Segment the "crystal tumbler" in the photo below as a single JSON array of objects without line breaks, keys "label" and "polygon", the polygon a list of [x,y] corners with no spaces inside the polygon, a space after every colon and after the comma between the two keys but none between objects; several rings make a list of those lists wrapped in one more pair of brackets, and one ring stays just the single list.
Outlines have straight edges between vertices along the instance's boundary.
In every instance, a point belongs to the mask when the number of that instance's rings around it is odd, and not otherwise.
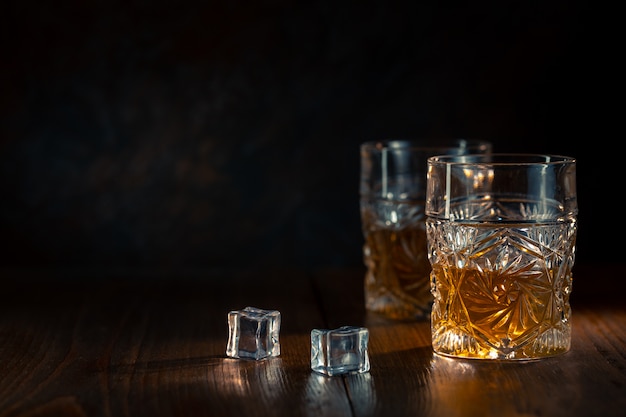
[{"label": "crystal tumbler", "polygon": [[445,356],[484,359],[529,360],[562,354],[570,350],[571,330],[570,294],[572,289],[572,269],[574,264],[577,227],[576,160],[566,156],[523,154],[490,154],[492,155],[436,156],[428,159],[426,222],[429,260],[432,266],[431,287],[434,298],[431,315],[432,345],[434,352]]},{"label": "crystal tumbler", "polygon": [[428,261],[424,214],[426,183],[427,158],[434,155],[448,154],[489,153],[492,147],[488,141],[455,139],[451,140],[392,140],[363,143],[360,148],[361,159],[360,204],[362,232],[364,237],[363,254],[364,263],[367,268],[364,281],[365,303],[367,310],[392,319],[407,320],[429,319],[432,301],[429,278],[431,267]]}]

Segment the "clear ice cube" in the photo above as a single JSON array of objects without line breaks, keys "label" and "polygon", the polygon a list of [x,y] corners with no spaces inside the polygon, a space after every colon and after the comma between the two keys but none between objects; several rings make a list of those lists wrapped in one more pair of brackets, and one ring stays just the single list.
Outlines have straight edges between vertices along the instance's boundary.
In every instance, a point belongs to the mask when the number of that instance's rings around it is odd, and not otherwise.
[{"label": "clear ice cube", "polygon": [[228,357],[235,358],[259,360],[280,355],[280,350],[279,335],[281,320],[281,315],[279,311],[273,310],[266,310],[253,307],[247,307],[241,310],[236,310],[228,312],[228,320],[229,334],[226,354]]},{"label": "clear ice cube", "polygon": [[345,374],[363,373],[369,371],[370,365],[368,351],[368,346],[369,332],[367,328],[351,326],[343,326],[333,330],[321,329],[313,329],[311,332],[311,369],[316,372],[330,376]]}]

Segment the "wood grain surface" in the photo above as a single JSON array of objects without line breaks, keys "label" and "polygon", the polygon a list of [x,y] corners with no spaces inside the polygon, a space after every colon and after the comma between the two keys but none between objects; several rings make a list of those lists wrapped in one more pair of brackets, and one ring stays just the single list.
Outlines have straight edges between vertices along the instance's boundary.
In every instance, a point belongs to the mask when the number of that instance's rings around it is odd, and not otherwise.
[{"label": "wood grain surface", "polygon": [[[5,284],[0,299],[0,417],[53,416],[410,416],[623,416],[626,405],[626,307],[616,294],[600,303],[600,288],[592,284],[598,272],[624,275],[625,265],[608,266],[600,270],[593,265],[576,268],[579,297],[573,300],[572,351],[558,357],[523,363],[448,359],[433,354],[430,345],[430,330],[428,322],[394,322],[368,314],[363,310],[362,269],[332,269],[307,273],[297,270],[242,270],[190,271],[172,274],[155,272],[87,272],[3,271]],[[363,325],[369,328],[371,370],[366,374],[330,377],[319,375],[310,370],[310,331],[314,328],[334,328],[343,325]],[[247,306],[281,310],[281,356],[261,361],[238,360],[226,357],[227,312]]]}]

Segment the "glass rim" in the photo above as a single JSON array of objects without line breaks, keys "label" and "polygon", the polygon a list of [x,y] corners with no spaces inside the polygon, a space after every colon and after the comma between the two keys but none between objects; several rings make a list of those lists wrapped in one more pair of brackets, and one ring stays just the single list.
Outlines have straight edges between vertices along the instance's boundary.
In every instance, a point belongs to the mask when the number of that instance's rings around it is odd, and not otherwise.
[{"label": "glass rim", "polygon": [[452,155],[437,155],[428,157],[427,161],[429,165],[436,166],[470,166],[478,164],[486,164],[490,166],[526,166],[541,165],[545,166],[575,164],[577,161],[575,157],[558,154],[536,153],[492,153],[488,154],[474,154]]},{"label": "glass rim", "polygon": [[492,142],[486,139],[468,138],[411,138],[407,139],[399,138],[388,138],[390,139],[374,140],[363,142],[360,146],[362,150],[374,151],[393,150],[402,150],[431,151],[455,149],[461,147],[469,149],[482,149],[493,146]]}]

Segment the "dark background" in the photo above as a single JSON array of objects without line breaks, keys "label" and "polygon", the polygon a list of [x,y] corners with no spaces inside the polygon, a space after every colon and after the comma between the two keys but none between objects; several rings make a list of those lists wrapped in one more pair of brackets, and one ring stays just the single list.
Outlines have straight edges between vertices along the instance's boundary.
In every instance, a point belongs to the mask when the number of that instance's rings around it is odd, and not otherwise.
[{"label": "dark background", "polygon": [[615,232],[621,230],[616,193],[622,190],[621,162],[613,147],[623,141],[611,126],[618,117],[617,63],[622,52],[613,35],[619,31],[605,20],[617,12],[583,1],[504,2],[481,8],[471,4],[445,7],[436,2],[368,2],[210,1],[192,3],[152,1],[10,2],[3,5],[2,26],[0,173],[0,265],[7,267],[103,267],[200,268],[215,266],[294,266],[307,268],[362,265],[358,193],[359,144],[364,141],[395,137],[477,137],[492,140],[496,151],[562,153],[578,158],[579,226],[577,261],[622,261]]}]

